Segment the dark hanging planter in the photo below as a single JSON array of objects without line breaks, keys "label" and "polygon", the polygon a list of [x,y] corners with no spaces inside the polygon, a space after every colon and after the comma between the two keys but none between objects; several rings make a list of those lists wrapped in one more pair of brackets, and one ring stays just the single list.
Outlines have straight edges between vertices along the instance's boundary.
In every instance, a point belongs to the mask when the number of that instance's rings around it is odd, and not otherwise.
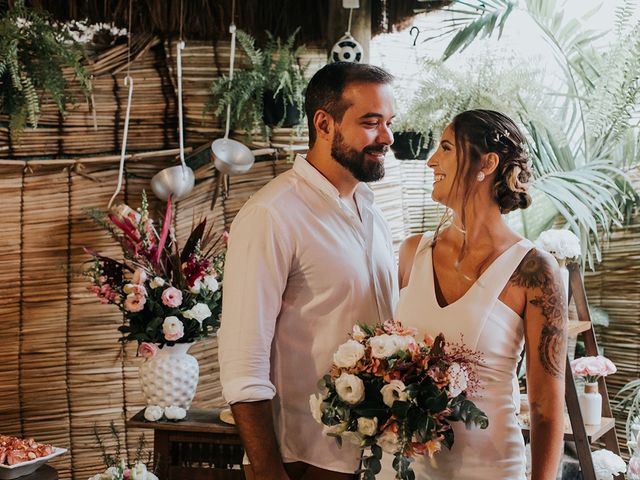
[{"label": "dark hanging planter", "polygon": [[281,92],[274,96],[272,91],[266,91],[263,96],[263,120],[266,125],[271,126],[278,126],[286,128],[292,127],[301,123],[303,116],[296,106],[284,98]]},{"label": "dark hanging planter", "polygon": [[395,156],[398,160],[412,159],[425,160],[433,147],[433,135],[430,131],[425,140],[425,134],[411,131],[400,132],[394,133],[394,142],[391,146]]}]

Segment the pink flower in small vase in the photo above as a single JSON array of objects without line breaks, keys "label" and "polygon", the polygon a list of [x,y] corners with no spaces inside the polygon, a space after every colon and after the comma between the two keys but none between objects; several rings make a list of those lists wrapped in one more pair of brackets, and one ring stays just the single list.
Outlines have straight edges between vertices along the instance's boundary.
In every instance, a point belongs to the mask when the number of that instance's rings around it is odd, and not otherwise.
[{"label": "pink flower in small vase", "polygon": [[158,352],[158,350],[157,346],[151,343],[146,342],[142,342],[139,347],[138,350],[138,354],[143,357],[147,359],[149,358],[153,358]]},{"label": "pink flower in small vase", "polygon": [[636,456],[632,456],[629,461],[627,474],[630,475],[640,475],[640,457]]},{"label": "pink flower in small vase", "polygon": [[123,472],[123,480],[131,480],[131,470],[127,468]]},{"label": "pink flower in small vase", "polygon": [[571,367],[574,375],[584,377],[589,382],[595,382],[600,377],[606,376],[615,373],[617,370],[614,364],[610,360],[603,356],[597,355],[599,356],[590,356],[574,359],[571,363]]},{"label": "pink flower in small vase", "polygon": [[124,303],[124,307],[126,311],[133,312],[138,312],[142,311],[146,302],[146,298],[143,296],[135,294],[129,294],[126,299]]},{"label": "pink flower in small vase", "polygon": [[132,282],[137,285],[142,285],[146,282],[147,278],[147,274],[146,273],[143,269],[139,268],[134,272]]},{"label": "pink flower in small vase", "polygon": [[174,287],[169,287],[164,290],[161,296],[164,305],[172,308],[176,308],[180,306],[182,302],[182,292]]},{"label": "pink flower in small vase", "polygon": [[176,316],[170,316],[165,318],[162,328],[165,339],[169,341],[176,341],[184,336],[184,325]]}]

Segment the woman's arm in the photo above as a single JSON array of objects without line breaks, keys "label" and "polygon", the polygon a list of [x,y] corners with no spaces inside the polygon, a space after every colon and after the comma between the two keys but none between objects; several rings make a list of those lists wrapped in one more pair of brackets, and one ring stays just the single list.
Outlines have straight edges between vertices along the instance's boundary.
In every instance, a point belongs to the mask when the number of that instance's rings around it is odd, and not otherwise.
[{"label": "woman's arm", "polygon": [[549,254],[534,248],[525,258],[514,274],[512,280],[515,284],[524,288],[526,293],[526,304],[524,314],[526,356],[527,360],[527,389],[530,406],[531,424],[531,444],[532,480],[554,480],[561,457],[564,427],[564,405],[567,328],[567,303],[557,261]]},{"label": "woman's arm", "polygon": [[401,245],[399,250],[398,273],[399,280],[398,281],[399,288],[401,289],[407,285],[409,281],[409,278],[417,248],[422,238],[423,234],[415,234],[406,238]]}]

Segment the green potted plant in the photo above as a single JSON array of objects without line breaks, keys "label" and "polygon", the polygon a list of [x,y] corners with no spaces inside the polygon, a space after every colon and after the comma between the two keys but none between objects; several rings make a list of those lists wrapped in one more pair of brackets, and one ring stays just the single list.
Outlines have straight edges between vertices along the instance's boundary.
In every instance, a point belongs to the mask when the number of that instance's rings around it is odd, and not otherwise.
[{"label": "green potted plant", "polygon": [[431,129],[423,127],[423,123],[409,111],[399,113],[397,120],[394,123],[394,143],[390,146],[396,158],[400,160],[426,160],[434,145],[433,134]]},{"label": "green potted plant", "polygon": [[260,127],[264,131],[266,126],[292,127],[300,123],[304,116],[304,93],[307,82],[304,75],[307,65],[301,65],[298,60],[305,46],[293,47],[298,29],[284,42],[267,32],[268,39],[264,48],[260,49],[255,46],[255,38],[238,29],[237,36],[240,47],[246,55],[250,64],[247,68],[236,72],[232,81],[226,76],[219,77],[212,82],[210,89],[211,97],[205,108],[205,112],[212,110],[215,116],[222,116],[226,111],[227,105],[231,105],[231,125],[235,128],[242,128],[250,131]]},{"label": "green potted plant", "polygon": [[26,8],[23,0],[17,0],[0,20],[0,114],[7,116],[12,139],[17,140],[27,123],[36,128],[40,114],[40,107],[44,97],[50,97],[63,115],[67,104],[74,99],[67,92],[67,79],[64,74],[65,68],[70,68],[78,80],[85,95],[89,92],[89,76],[81,62],[83,55],[82,48],[62,26],[54,24],[45,13]]}]

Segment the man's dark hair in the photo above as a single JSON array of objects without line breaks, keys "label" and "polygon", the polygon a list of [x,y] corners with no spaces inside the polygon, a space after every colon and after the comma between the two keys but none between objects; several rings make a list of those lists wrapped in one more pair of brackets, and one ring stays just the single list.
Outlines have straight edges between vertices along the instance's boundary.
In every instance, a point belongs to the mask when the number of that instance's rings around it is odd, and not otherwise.
[{"label": "man's dark hair", "polygon": [[382,68],[373,65],[344,62],[335,62],[327,65],[320,69],[311,79],[307,87],[305,98],[305,110],[308,121],[309,135],[309,146],[313,147],[317,136],[313,121],[314,114],[319,110],[323,110],[330,114],[336,121],[340,121],[350,104],[342,98],[343,90],[351,83],[365,83],[390,84],[393,80],[393,76]]}]

